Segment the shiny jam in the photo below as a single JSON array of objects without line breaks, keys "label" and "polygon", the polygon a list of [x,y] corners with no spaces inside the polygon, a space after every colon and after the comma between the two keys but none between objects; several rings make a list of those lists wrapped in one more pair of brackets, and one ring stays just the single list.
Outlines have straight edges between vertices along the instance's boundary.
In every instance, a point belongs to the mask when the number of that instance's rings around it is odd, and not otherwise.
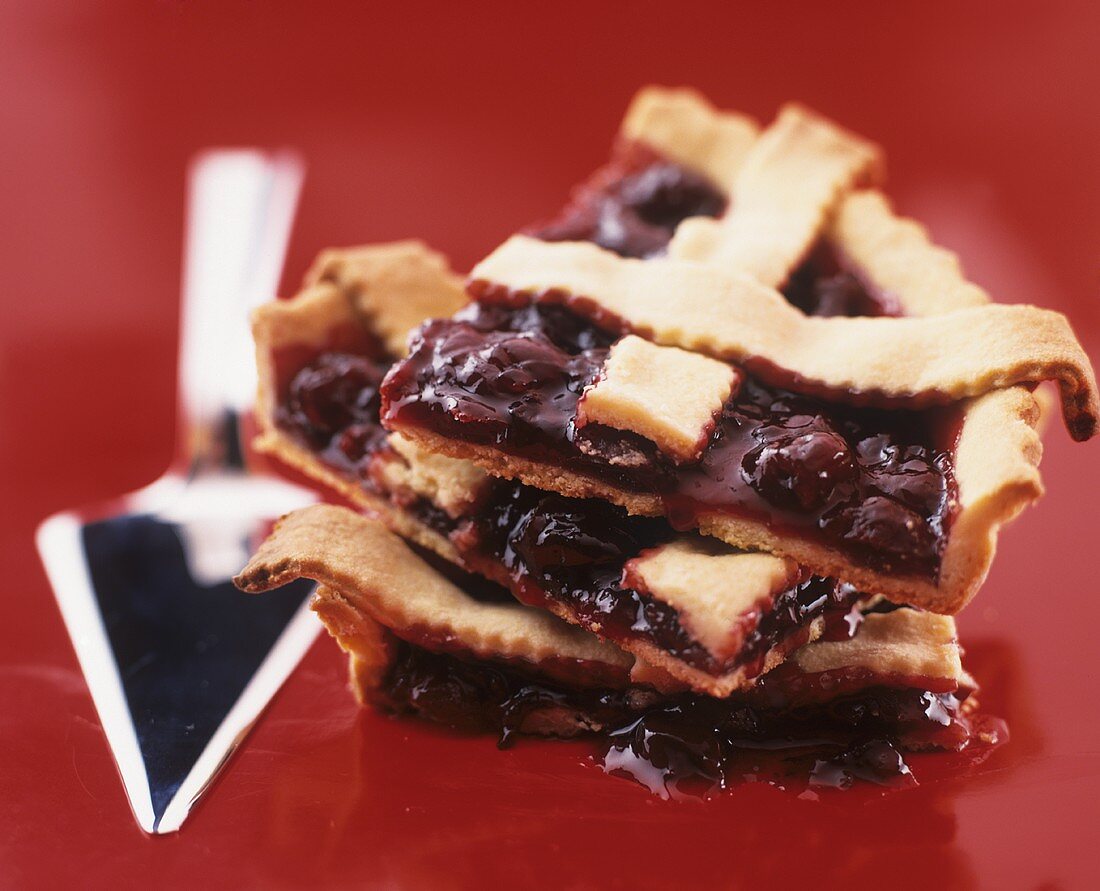
[{"label": "shiny jam", "polygon": [[823,617],[835,636],[849,637],[854,627],[843,622],[860,596],[854,589],[831,580],[807,576],[790,589],[744,614],[740,629],[742,637],[729,658],[720,660],[694,639],[680,623],[678,611],[623,575],[626,561],[672,538],[672,531],[664,520],[629,516],[622,508],[597,500],[571,499],[516,483],[500,483],[486,508],[472,521],[472,535],[456,536],[457,545],[476,563],[482,554],[507,570],[512,589],[520,600],[533,606],[563,605],[580,625],[614,642],[644,640],[694,667],[715,675],[743,667],[749,678],[762,671],[767,654],[778,646],[784,653],[808,641],[810,623]]},{"label": "shiny jam", "polygon": [[382,385],[383,423],[395,429],[422,427],[449,438],[484,445],[601,479],[629,491],[659,494],[674,527],[691,528],[708,512],[744,516],[818,540],[845,552],[853,561],[887,572],[936,577],[956,496],[950,456],[950,411],[874,410],[838,405],[775,388],[749,376],[723,409],[699,463],[676,466],[643,438],[597,425],[575,428],[576,407],[585,386],[597,376],[614,337],[561,306],[526,302],[514,294],[516,305],[475,302],[452,319],[431,321],[422,327],[407,358],[395,365]]},{"label": "shiny jam", "polygon": [[820,240],[800,265],[794,270],[781,290],[789,302],[807,315],[827,317],[901,316],[900,307],[894,299],[872,287],[842,256],[836,249],[825,240]]},{"label": "shiny jam", "polygon": [[590,241],[626,257],[645,258],[663,253],[680,222],[691,216],[720,216],[726,208],[726,198],[719,189],[700,174],[665,158],[642,144],[623,141],[614,148],[611,160],[575,190],[569,203],[557,217],[528,228],[525,233],[549,241]]},{"label": "shiny jam", "polygon": [[[401,507],[441,534],[450,536],[467,560],[495,578],[502,568],[517,599],[540,608],[558,603],[579,624],[613,641],[645,641],[696,668],[715,675],[742,668],[750,678],[762,671],[768,653],[778,647],[785,653],[807,641],[811,622],[846,615],[857,598],[856,592],[831,580],[808,576],[770,603],[765,602],[744,616],[741,642],[724,661],[715,657],[683,628],[675,609],[622,580],[624,564],[643,550],[668,540],[673,534],[666,520],[629,517],[624,510],[602,501],[569,499],[503,480],[495,485],[491,497],[476,515],[461,525],[426,499],[389,494]],[[378,422],[378,386],[386,363],[348,353],[332,352],[314,356],[289,378],[277,414],[278,423],[315,451],[332,469],[354,476],[365,486],[376,491],[370,471],[372,459],[386,452],[385,434]],[[529,328],[542,326],[575,343],[596,343],[595,335],[562,309],[512,313],[506,321]]]},{"label": "shiny jam", "polygon": [[747,781],[771,781],[784,786],[845,789],[860,781],[899,789],[917,784],[901,752],[907,748],[936,748],[954,751],[977,745],[994,746],[1008,739],[1003,722],[985,718],[981,741],[972,736],[970,720],[961,713],[960,697],[870,678],[826,702],[776,707],[752,693],[739,699],[721,700],[684,694],[665,698],[645,689],[567,688],[516,668],[471,661],[397,641],[392,665],[381,685],[382,704],[394,711],[411,713],[461,730],[498,733],[502,748],[523,732],[540,732],[539,715],[556,714],[559,734],[591,733],[595,736],[598,762],[610,774],[633,779],[663,798],[704,797]]}]

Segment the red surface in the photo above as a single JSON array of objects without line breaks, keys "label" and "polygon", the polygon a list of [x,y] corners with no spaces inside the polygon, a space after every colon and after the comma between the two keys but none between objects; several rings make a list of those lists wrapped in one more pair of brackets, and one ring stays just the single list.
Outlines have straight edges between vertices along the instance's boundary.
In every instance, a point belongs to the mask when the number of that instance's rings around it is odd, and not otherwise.
[{"label": "red surface", "polygon": [[399,4],[402,13],[317,4],[57,4],[8,4],[0,14],[0,87],[3,322],[0,326],[0,557],[8,582],[0,654],[0,884],[38,887],[131,885],[233,887],[352,883],[386,887],[585,886],[642,887],[671,883],[1028,887],[1095,887],[1100,789],[1100,726],[1095,691],[1097,445],[1074,446],[1054,424],[1043,468],[1050,495],[1006,534],[991,580],[960,622],[992,707],[1008,717],[1016,737],[974,776],[955,776],[880,800],[863,793],[821,802],[800,801],[765,788],[745,788],[708,807],[666,805],[583,764],[583,746],[528,743],[499,754],[488,739],[450,740],[426,726],[357,714],[342,688],[342,663],[327,640],[314,648],[218,784],[176,837],[147,839],[134,822],[31,541],[34,525],[49,512],[140,486],[158,474],[170,457],[184,163],[197,148],[224,143],[294,144],[312,165],[287,272],[292,283],[321,246],[420,234],[466,266],[519,225],[555,209],[569,186],[600,162],[627,98],[644,82],[694,83],[721,104],[768,117],[783,99],[799,98],[885,144],[891,164],[891,191],[901,209],[925,220],[938,240],[960,251],[972,276],[1004,301],[1033,301],[1068,312],[1094,355],[1099,355],[1100,125],[1099,6],[1088,2],[946,12],[947,4],[814,4],[770,14],[774,4],[635,4],[629,16],[616,3],[568,8]]}]

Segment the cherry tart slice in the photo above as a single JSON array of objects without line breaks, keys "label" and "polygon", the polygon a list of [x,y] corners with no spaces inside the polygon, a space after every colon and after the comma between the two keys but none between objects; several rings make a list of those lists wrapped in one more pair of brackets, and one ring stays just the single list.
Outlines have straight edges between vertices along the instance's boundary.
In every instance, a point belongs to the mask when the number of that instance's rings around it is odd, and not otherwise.
[{"label": "cherry tart slice", "polygon": [[[258,448],[280,458],[384,521],[396,532],[449,560],[470,567],[508,587],[519,601],[549,610],[634,654],[641,665],[670,675],[695,690],[717,696],[748,687],[800,645],[823,636],[848,635],[854,607],[866,597],[852,587],[808,573],[788,558],[739,550],[695,534],[676,534],[665,520],[629,516],[623,508],[593,499],[572,499],[495,478],[474,463],[430,453],[402,435],[386,433],[379,423],[378,383],[390,355],[380,325],[388,305],[409,305],[404,293],[411,288],[449,300],[453,292],[447,272],[421,248],[390,246],[348,254],[329,253],[317,268],[355,269],[354,291],[336,286],[311,286],[299,297],[262,307],[255,320],[261,380]],[[369,294],[379,306],[368,314],[355,307],[360,294]],[[397,257],[405,278],[391,274]]]}]

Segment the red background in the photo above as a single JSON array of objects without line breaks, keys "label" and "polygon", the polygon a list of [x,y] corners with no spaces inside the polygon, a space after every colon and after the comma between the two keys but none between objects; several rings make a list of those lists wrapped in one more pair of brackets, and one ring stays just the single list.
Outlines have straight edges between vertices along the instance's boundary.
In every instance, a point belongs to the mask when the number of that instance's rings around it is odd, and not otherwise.
[{"label": "red background", "polygon": [[584,747],[530,743],[499,754],[488,739],[450,740],[422,725],[357,714],[342,687],[342,663],[327,640],[314,648],[218,784],[176,837],[149,840],[137,829],[32,544],[33,527],[50,512],[138,487],[160,473],[171,455],[184,163],[197,148],[223,144],[294,145],[311,164],[283,290],[288,291],[321,246],[420,235],[466,267],[518,226],[555,209],[570,186],[601,161],[629,95],[646,82],[695,84],[719,104],[769,118],[782,100],[799,98],[887,147],[895,203],[961,254],[971,275],[1002,301],[1031,301],[1068,312],[1094,356],[1100,335],[1100,118],[1097,4],[853,4],[677,3],[399,5],[271,3],[11,4],[0,13],[0,301],[0,496],[0,558],[7,580],[0,646],[0,883],[28,887],[204,884],[210,888],[309,883],[460,887],[496,884],[639,887],[686,880],[724,885],[858,884],[1078,888],[1095,881],[1100,793],[1094,663],[1097,445],[1075,446],[1052,424],[1043,468],[1050,495],[1006,534],[988,586],[960,623],[992,706],[1010,719],[1015,739],[974,776],[950,778],[880,800],[863,793],[816,803],[748,787],[709,807],[670,806],[582,764]]}]

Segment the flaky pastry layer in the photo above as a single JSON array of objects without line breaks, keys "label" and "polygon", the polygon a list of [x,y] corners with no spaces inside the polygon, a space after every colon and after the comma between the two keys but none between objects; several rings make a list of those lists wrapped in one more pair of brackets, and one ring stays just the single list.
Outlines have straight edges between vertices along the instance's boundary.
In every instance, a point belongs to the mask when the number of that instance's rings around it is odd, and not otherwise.
[{"label": "flaky pastry layer", "polygon": [[882,180],[883,160],[879,148],[800,106],[788,105],[751,148],[734,179],[731,208],[719,219],[694,218],[680,224],[668,248],[671,257],[708,263],[724,269],[742,272],[769,286],[779,287],[812,246],[838,197],[855,184],[870,185]]},{"label": "flaky pastry layer", "polygon": [[355,609],[402,637],[427,648],[445,651],[455,647],[476,658],[517,661],[538,667],[546,676],[577,682],[571,661],[600,667],[591,672],[593,686],[607,680],[603,675],[618,675],[624,684],[633,658],[615,647],[542,611],[513,603],[479,603],[418,557],[403,541],[378,522],[344,508],[328,505],[315,505],[285,516],[233,582],[245,592],[260,593],[304,577],[314,579],[340,596]]},{"label": "flaky pastry layer", "polygon": [[662,258],[647,260],[624,259],[589,243],[547,243],[525,236],[513,236],[471,272],[475,296],[494,286],[552,301],[570,301],[582,313],[589,303],[624,321],[629,329],[658,343],[697,351],[743,365],[769,383],[802,392],[861,403],[905,407],[952,402],[1015,384],[1054,380],[1060,385],[1067,428],[1077,440],[1092,436],[1100,410],[1093,368],[1063,314],[1031,306],[987,304],[936,316],[892,318],[807,317],[777,292],[748,277],[709,264]]},{"label": "flaky pastry layer", "polygon": [[758,137],[759,127],[750,117],[732,112],[720,111],[694,89],[650,86],[639,91],[632,101],[620,129],[620,136],[624,139],[643,143],[668,159],[704,175],[709,180],[729,195],[739,171]]}]

